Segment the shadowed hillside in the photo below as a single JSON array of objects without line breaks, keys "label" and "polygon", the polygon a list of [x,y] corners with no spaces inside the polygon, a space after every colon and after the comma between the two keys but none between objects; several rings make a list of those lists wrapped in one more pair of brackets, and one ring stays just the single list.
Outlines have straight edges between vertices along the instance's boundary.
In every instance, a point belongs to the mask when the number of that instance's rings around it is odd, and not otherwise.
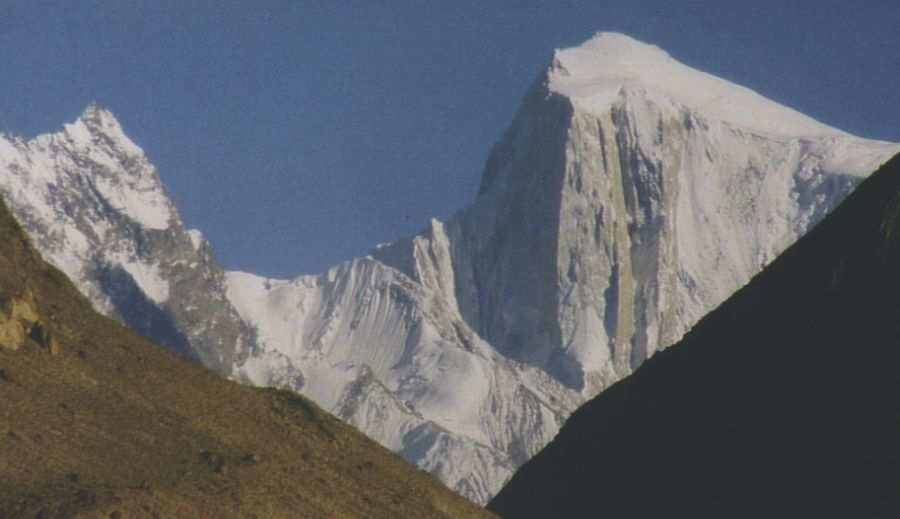
[{"label": "shadowed hillside", "polygon": [[631,377],[617,384],[574,413],[554,442],[522,468],[488,508],[507,518],[530,517],[900,517],[900,225],[900,158],[896,157],[865,181],[836,211],[729,300],[705,318],[676,346],[653,357]]},{"label": "shadowed hillside", "polygon": [[40,260],[4,207],[0,203],[0,517],[263,517],[485,517],[491,515],[446,489],[440,483],[302,398],[282,391],[255,389],[229,382],[143,340],[120,325],[95,313],[61,273]]}]

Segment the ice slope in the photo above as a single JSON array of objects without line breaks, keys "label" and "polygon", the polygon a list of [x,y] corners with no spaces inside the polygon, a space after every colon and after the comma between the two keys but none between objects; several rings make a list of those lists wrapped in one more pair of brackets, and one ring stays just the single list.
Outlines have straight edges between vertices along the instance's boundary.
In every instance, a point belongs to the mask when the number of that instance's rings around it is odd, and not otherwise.
[{"label": "ice slope", "polygon": [[236,374],[251,383],[285,385],[298,389],[470,497],[483,502],[499,489],[510,470],[543,446],[572,407],[632,372],[647,356],[673,342],[841,201],[869,171],[898,151],[898,145],[855,138],[767,100],[746,89],[679,64],[661,50],[618,34],[600,34],[580,47],[557,52],[549,69],[534,83],[514,121],[487,161],[477,202],[444,224],[435,221],[420,235],[376,248],[368,257],[342,264],[322,275],[283,281],[230,272],[228,295],[241,315],[258,329],[260,343],[236,365]]},{"label": "ice slope", "polygon": [[[502,357],[472,331],[456,311],[454,302],[394,269],[369,257],[347,262],[317,276],[304,276],[291,281],[273,280],[235,271],[228,274],[229,296],[242,316],[258,328],[259,347],[236,369],[236,379],[257,385],[275,385],[300,392],[466,495],[483,502],[498,490],[497,485],[512,476],[515,469],[551,439],[581,398],[539,370],[519,365]],[[434,221],[430,236],[442,244],[440,223]]]},{"label": "ice slope", "polygon": [[236,346],[251,334],[225,297],[224,276],[208,244],[199,233],[186,231],[155,170],[141,150],[124,133],[114,115],[91,104],[76,122],[66,125],[61,133],[43,135],[29,141],[9,135],[0,136],[0,192],[43,256],[66,273],[99,311],[118,319],[148,337],[219,372],[230,372]]}]

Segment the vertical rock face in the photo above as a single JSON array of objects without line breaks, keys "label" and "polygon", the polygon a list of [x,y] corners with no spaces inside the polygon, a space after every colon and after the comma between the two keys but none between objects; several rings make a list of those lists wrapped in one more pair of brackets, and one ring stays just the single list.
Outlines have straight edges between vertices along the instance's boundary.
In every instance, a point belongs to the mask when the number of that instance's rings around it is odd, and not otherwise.
[{"label": "vertical rock face", "polygon": [[577,405],[628,374],[654,352],[669,345],[830,210],[865,176],[897,149],[897,145],[859,139],[820,124],[735,85],[681,65],[659,49],[616,34],[601,34],[578,48],[560,51],[529,91],[517,116],[488,159],[477,201],[446,223],[434,221],[419,235],[375,248],[367,257],[343,263],[322,274],[277,281],[239,272],[223,273],[202,236],[183,227],[152,166],[109,114],[93,107],[63,133],[28,141],[0,138],[0,190],[41,251],[69,275],[96,306],[144,334],[219,371],[251,384],[279,386],[301,392],[473,500],[486,502],[524,461],[546,444]]},{"label": "vertical rock face", "polygon": [[893,144],[862,140],[824,126],[745,89],[681,65],[659,49],[616,34],[601,34],[581,47],[557,52],[552,67],[530,92],[515,122],[489,158],[478,201],[448,224],[458,298],[463,318],[501,354],[544,370],[561,383],[589,397],[630,372],[655,351],[676,341],[693,323],[733,292],[845,197],[861,179],[898,148]]},{"label": "vertical rock face", "polygon": [[224,276],[209,246],[196,231],[186,231],[152,164],[125,134],[111,113],[91,105],[75,123],[67,125],[62,133],[41,136],[29,141],[9,136],[0,136],[0,192],[39,250],[70,277],[98,310],[119,320],[156,342],[219,372],[229,374],[236,349],[251,333],[225,298]]}]

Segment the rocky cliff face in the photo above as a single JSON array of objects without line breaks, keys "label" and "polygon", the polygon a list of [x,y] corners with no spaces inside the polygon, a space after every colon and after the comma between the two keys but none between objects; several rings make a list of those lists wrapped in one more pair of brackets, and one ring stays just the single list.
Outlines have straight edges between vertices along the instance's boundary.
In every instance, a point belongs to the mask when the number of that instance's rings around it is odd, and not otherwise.
[{"label": "rocky cliff face", "polygon": [[155,170],[141,151],[123,132],[118,122],[110,113],[91,105],[75,123],[67,125],[62,133],[44,135],[29,141],[10,136],[0,136],[0,192],[41,253],[68,275],[98,310],[119,320],[149,338],[220,373],[229,373],[236,349],[252,335],[225,297],[224,275],[209,246],[198,232],[185,229]]},{"label": "rocky cliff face", "polygon": [[278,281],[238,272],[223,274],[204,241],[184,228],[151,166],[108,114],[93,108],[63,133],[26,142],[11,137],[0,140],[0,189],[44,253],[70,275],[98,307],[171,347],[243,382],[288,388],[303,393],[469,497],[485,503],[518,466],[544,446],[578,405],[629,373],[654,352],[669,345],[830,210],[867,174],[898,149],[896,145],[859,139],[820,124],[745,89],[681,65],[659,49],[616,34],[602,34],[578,48],[561,51],[529,91],[516,118],[488,159],[477,201],[446,223],[434,221],[421,234],[376,248],[369,256],[341,264],[320,275]]}]

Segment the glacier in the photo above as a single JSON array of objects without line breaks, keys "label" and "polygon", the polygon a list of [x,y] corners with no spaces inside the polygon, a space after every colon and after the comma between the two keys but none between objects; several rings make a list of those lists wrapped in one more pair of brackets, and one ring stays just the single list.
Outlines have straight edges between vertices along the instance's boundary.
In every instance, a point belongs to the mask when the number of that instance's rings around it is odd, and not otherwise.
[{"label": "glacier", "polygon": [[93,106],[62,132],[29,140],[0,136],[0,191],[41,252],[71,277],[95,307],[181,354],[244,383],[280,387],[302,393],[475,501],[487,502],[519,466],[551,440],[574,408],[633,371],[647,357],[671,344],[836,206],[863,178],[900,150],[899,145],[853,137],[770,101],[749,90],[681,64],[659,48],[613,33],[600,33],[579,47],[559,51],[529,90],[515,118],[487,159],[477,200],[444,223],[433,219],[420,234],[376,247],[367,256],[342,263],[321,274],[282,280],[223,270],[200,232],[186,228],[153,168],[110,113]]}]

